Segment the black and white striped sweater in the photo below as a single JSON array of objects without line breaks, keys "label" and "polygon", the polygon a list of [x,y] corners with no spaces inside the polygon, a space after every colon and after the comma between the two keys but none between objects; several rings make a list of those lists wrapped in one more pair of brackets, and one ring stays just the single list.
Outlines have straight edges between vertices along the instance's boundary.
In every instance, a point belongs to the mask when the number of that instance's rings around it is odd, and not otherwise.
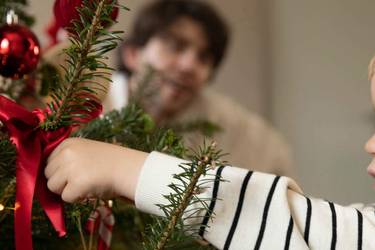
[{"label": "black and white striped sweater", "polygon": [[[213,170],[227,182],[215,182],[202,193],[202,197],[213,197],[210,206],[216,217],[212,220],[204,219],[200,221],[202,230],[207,225],[206,231],[200,230],[201,236],[217,248],[222,249],[240,250],[245,249],[320,249],[375,249],[375,211],[373,206],[364,206],[360,205],[344,207],[325,200],[306,197],[294,181],[288,178],[250,171],[233,167],[223,167]],[[172,175],[181,171],[178,166],[183,160],[155,152],[147,157],[138,181],[135,200],[137,207],[146,212],[162,216],[163,214],[155,204],[160,204],[166,202],[162,195],[171,193],[167,185],[174,181]]]}]

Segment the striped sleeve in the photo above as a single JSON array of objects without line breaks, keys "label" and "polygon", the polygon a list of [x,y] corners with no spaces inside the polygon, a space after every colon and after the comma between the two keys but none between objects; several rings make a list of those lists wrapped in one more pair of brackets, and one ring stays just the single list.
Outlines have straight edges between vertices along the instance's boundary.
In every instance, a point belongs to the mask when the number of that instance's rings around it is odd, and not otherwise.
[{"label": "striped sleeve", "polygon": [[[203,214],[199,221],[189,221],[189,223],[200,224],[199,231],[200,236],[219,249],[241,250],[246,249],[375,249],[375,215],[373,206],[350,206],[344,207],[325,200],[305,197],[295,182],[288,178],[261,173],[233,167],[222,167],[212,171],[218,177],[222,177],[226,182],[211,182],[202,194],[202,198],[213,198],[208,206],[215,215],[213,220],[209,219],[208,214]],[[162,195],[171,193],[167,186],[173,181],[172,175],[181,171],[178,167],[182,160],[155,152],[153,152],[147,158],[140,175],[136,192],[135,201],[138,208],[146,212],[162,216],[163,214],[155,204],[161,204],[166,203]]]}]

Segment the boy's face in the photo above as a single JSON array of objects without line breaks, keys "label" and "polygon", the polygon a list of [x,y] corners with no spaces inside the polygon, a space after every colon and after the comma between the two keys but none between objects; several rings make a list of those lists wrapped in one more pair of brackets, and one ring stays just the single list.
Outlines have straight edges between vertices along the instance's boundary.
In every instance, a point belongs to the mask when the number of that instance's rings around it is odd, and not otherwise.
[{"label": "boy's face", "polygon": [[[374,157],[372,161],[369,165],[367,169],[368,173],[375,178],[375,133],[368,141],[365,146],[365,150]],[[373,74],[371,78],[371,94],[373,106],[375,107],[375,75]]]},{"label": "boy's face", "polygon": [[207,83],[213,71],[213,59],[211,54],[209,54],[206,35],[200,24],[193,20],[187,17],[181,17],[165,31],[159,35],[152,37],[144,47],[136,49],[133,54],[133,74],[130,81],[135,82],[143,71],[145,65],[151,66],[156,72],[157,77],[149,83],[157,87],[157,92],[148,103],[144,108],[153,116],[158,120],[168,119],[186,107]]}]

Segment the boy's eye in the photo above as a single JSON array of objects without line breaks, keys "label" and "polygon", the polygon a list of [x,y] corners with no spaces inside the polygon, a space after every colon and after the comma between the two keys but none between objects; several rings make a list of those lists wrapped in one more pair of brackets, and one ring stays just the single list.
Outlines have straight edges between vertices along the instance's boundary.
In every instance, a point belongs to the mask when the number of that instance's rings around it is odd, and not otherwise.
[{"label": "boy's eye", "polygon": [[187,44],[184,40],[176,38],[169,37],[171,38],[167,39],[166,43],[169,48],[174,51],[181,51],[185,49],[187,45]]},{"label": "boy's eye", "polygon": [[183,50],[188,47],[188,40],[187,42],[184,38],[180,37],[177,35],[170,32],[165,32],[160,35],[160,37],[163,41],[164,44],[169,50],[173,51],[178,52],[184,51]]},{"label": "boy's eye", "polygon": [[203,64],[211,64],[213,60],[212,55],[206,50],[199,53],[199,61]]}]

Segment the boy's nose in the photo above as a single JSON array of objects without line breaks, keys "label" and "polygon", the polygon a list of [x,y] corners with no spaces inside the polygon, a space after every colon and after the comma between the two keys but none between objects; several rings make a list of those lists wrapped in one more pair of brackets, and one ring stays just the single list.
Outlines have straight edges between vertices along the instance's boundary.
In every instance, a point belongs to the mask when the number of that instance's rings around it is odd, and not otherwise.
[{"label": "boy's nose", "polygon": [[370,154],[375,154],[375,133],[367,142],[365,145],[365,149],[367,153],[368,152]]}]

